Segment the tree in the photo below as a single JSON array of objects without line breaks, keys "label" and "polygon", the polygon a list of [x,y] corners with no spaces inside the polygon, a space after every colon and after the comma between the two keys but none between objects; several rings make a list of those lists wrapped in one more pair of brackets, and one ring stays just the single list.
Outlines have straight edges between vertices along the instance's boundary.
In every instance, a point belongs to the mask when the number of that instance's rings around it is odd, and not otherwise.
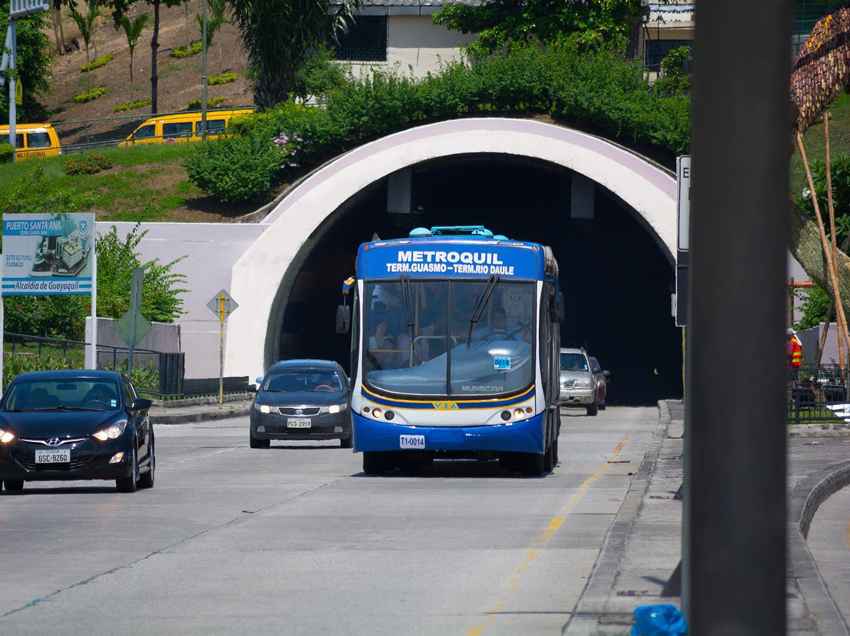
[{"label": "tree", "polygon": [[98,5],[96,0],[89,0],[85,14],[79,13],[75,5],[70,5],[70,13],[72,18],[79,30],[85,46],[87,62],[91,62],[89,50],[94,38],[94,32],[97,20],[100,14]]},{"label": "tree", "polygon": [[61,11],[65,0],[51,0],[50,5],[51,20],[55,39],[57,53],[62,56],[65,52],[65,44],[64,31],[62,23],[62,15]]},{"label": "tree", "polygon": [[310,52],[333,37],[349,23],[359,0],[341,0],[336,13],[330,11],[329,0],[229,0],[246,49],[248,53],[250,67],[254,78],[254,102],[262,108],[270,107],[287,99],[293,90],[296,73]]},{"label": "tree", "polygon": [[550,42],[566,35],[577,34],[581,45],[587,48],[602,46],[615,47],[624,51],[641,17],[641,0],[503,0],[494,0],[475,6],[460,4],[449,4],[434,16],[434,23],[465,33],[475,33],[479,36],[468,48],[469,53],[475,57],[489,54],[513,43]]},{"label": "tree", "polygon": [[138,16],[132,19],[125,15],[120,16],[119,23],[125,34],[127,41],[130,54],[130,80],[132,84],[134,80],[133,72],[134,62],[134,54],[136,46],[144,29],[147,25],[150,19],[150,15],[145,13]]},{"label": "tree", "polygon": [[[51,45],[47,35],[47,16],[42,11],[17,20],[17,61],[16,65],[17,77],[23,87],[23,105],[18,108],[19,121],[41,121],[46,116],[43,105],[38,101],[38,95],[48,90],[51,73]],[[0,90],[0,123],[8,123],[8,84],[5,89]],[[5,35],[8,21],[9,2],[0,2],[0,33]]]},{"label": "tree", "polygon": [[[215,34],[226,22],[226,0],[209,0],[208,5],[207,34],[207,41],[206,45],[209,50],[212,45]],[[199,31],[203,35],[203,18],[201,14],[196,14],[196,19]],[[206,0],[199,0],[203,2]]]}]

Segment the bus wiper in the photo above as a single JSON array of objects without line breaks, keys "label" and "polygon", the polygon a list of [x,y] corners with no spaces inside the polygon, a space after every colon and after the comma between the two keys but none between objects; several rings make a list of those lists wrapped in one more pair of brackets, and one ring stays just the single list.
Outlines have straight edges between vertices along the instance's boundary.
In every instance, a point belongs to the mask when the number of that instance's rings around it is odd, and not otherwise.
[{"label": "bus wiper", "polygon": [[470,320],[467,341],[467,349],[471,346],[472,333],[475,326],[480,320],[489,302],[493,292],[500,279],[497,275],[491,275],[486,286],[476,300]]},{"label": "bus wiper", "polygon": [[407,322],[409,334],[409,338],[411,345],[411,358],[415,350],[415,343],[414,339],[415,331],[415,321],[414,310],[412,309],[414,300],[409,277],[404,276],[400,278],[402,302],[404,306],[407,318]]}]

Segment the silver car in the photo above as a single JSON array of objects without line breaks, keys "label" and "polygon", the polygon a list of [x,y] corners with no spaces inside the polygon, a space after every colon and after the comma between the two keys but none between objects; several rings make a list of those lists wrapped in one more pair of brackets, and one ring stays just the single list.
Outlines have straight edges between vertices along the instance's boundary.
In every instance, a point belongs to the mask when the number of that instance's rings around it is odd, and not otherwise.
[{"label": "silver car", "polygon": [[597,415],[599,406],[596,382],[588,355],[583,349],[569,348],[561,348],[560,353],[560,404],[566,406],[585,407],[588,415],[593,416]]}]

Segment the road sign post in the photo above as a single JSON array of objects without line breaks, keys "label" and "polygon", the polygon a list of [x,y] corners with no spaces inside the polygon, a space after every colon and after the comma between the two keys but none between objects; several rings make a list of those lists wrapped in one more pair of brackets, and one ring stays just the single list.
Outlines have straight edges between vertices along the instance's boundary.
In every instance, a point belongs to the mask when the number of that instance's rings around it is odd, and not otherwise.
[{"label": "road sign post", "polygon": [[221,406],[224,402],[224,387],[223,383],[224,373],[225,327],[226,321],[230,314],[238,308],[238,304],[229,294],[226,290],[221,290],[208,302],[207,306],[219,322],[219,403]]},{"label": "road sign post", "polygon": [[143,268],[134,268],[132,278],[130,303],[128,311],[118,320],[116,325],[118,334],[128,346],[128,375],[132,373],[134,362],[134,349],[144,338],[151,329],[151,324],[141,313],[144,272]]}]

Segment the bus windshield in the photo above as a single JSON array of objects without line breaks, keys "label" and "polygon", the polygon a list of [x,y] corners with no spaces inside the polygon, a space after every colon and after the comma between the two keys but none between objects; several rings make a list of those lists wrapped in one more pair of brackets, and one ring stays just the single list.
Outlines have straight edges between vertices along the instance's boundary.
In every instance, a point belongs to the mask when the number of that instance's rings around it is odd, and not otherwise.
[{"label": "bus windshield", "polygon": [[441,396],[501,395],[518,391],[531,385],[534,380],[533,354],[535,303],[535,284],[531,282],[505,282],[494,278],[489,281],[399,281],[367,283],[363,302],[365,310],[364,365],[366,383],[374,389],[395,394]]}]

